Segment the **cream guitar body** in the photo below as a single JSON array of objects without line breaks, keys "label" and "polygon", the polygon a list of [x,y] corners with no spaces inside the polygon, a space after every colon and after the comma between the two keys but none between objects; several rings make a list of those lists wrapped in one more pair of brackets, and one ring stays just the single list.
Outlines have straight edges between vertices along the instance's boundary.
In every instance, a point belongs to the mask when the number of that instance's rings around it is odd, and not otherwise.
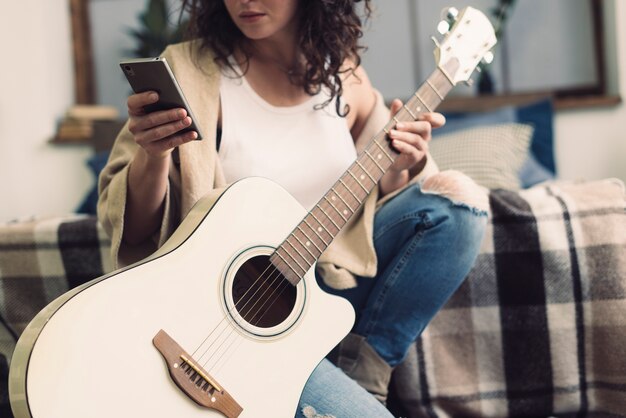
[{"label": "cream guitar body", "polygon": [[314,368],[352,327],[354,315],[349,302],[320,290],[311,270],[298,285],[294,312],[279,326],[258,330],[249,323],[248,328],[239,324],[228,311],[226,300],[231,296],[226,275],[246,258],[271,252],[307,213],[287,192],[272,182],[259,178],[249,178],[236,183],[225,192],[208,212],[201,201],[162,250],[149,260],[90,283],[55,302],[33,321],[20,341],[13,361],[29,358],[20,369],[11,369],[11,399],[16,418],[223,417],[222,413],[198,405],[176,386],[168,374],[164,359],[152,342],[161,328],[190,353],[198,346],[209,347],[203,341],[212,331],[215,342],[203,359],[213,356],[205,370],[243,407],[240,417],[293,417],[302,389]]}]

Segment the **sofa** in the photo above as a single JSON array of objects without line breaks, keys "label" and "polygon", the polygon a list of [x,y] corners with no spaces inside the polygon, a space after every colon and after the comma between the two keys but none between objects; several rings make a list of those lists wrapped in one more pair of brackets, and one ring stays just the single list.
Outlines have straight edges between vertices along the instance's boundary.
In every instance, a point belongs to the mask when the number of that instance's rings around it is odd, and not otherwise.
[{"label": "sofa", "polygon": [[[573,181],[557,180],[551,148],[551,128],[536,117],[546,118],[545,103],[538,103],[545,109],[535,114],[527,107],[503,110],[466,119],[464,115],[450,115],[449,128],[431,143],[431,151],[442,168],[460,168],[489,190],[490,221],[477,259],[468,277],[408,352],[406,359],[393,371],[388,407],[397,417],[626,417],[626,201],[623,183],[619,180]],[[23,219],[0,225],[0,417],[11,417],[7,387],[7,374],[15,342],[30,320],[51,301],[68,290],[111,271],[109,241],[92,213],[64,217]],[[454,130],[456,117],[461,118],[463,129]]]}]

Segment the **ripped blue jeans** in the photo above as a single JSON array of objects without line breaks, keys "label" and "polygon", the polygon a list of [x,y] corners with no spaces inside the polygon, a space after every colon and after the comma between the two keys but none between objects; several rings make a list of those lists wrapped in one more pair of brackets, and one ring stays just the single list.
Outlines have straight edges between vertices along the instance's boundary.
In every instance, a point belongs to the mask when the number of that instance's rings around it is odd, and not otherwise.
[{"label": "ripped blue jeans", "polygon": [[[351,302],[357,315],[353,332],[362,336],[391,367],[401,362],[411,345],[468,274],[478,253],[487,221],[487,203],[485,194],[474,185],[474,192],[480,196],[478,201],[465,192],[459,194],[443,180],[441,185],[413,184],[387,202],[377,211],[374,221],[374,244],[378,260],[378,271],[375,278],[357,278],[358,286],[352,289],[338,290],[329,287],[318,277],[319,285],[327,292],[345,297]],[[382,404],[327,360],[323,360],[312,374],[303,391],[296,417],[381,418],[392,416]]]}]

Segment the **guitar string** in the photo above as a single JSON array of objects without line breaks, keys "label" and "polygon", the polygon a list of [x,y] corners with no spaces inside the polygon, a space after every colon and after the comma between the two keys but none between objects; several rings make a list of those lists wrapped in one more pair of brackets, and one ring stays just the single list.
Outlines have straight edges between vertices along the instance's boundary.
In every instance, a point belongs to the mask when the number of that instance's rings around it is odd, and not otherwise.
[{"label": "guitar string", "polygon": [[[214,373],[218,373],[224,365],[228,363],[228,362],[232,356],[243,343],[244,339],[240,339],[234,338],[229,344],[227,348],[217,360],[215,365],[210,368]],[[286,287],[285,285],[280,292],[276,297],[276,300],[280,298],[285,289],[289,287],[288,283]],[[220,365],[220,361],[224,354],[228,353],[228,357],[224,359],[224,360]],[[237,346],[233,348],[233,345],[238,342]],[[261,318],[253,325],[257,325]],[[268,309],[271,308],[271,304]]]},{"label": "guitar string", "polygon": [[[272,280],[267,286],[263,293],[248,310],[245,314],[243,311],[248,302],[241,308],[240,316],[244,321],[249,322],[244,317],[250,314],[259,301],[263,300],[261,305],[252,316],[253,318],[264,308],[268,301],[272,301],[266,312],[266,314],[279,299],[283,292],[293,284],[285,280],[282,284],[275,287],[270,295],[264,300],[263,297],[269,290],[273,288],[276,281],[283,277],[282,273],[274,266],[274,271],[270,272],[270,276],[265,282]],[[232,334],[237,332],[236,327],[231,327],[230,332],[226,337],[224,342],[221,343],[214,352],[203,364],[204,367],[226,343]],[[200,357],[199,359],[202,359],[210,349],[217,341],[216,338],[207,348]],[[237,339],[236,337],[229,345],[226,351],[222,353],[216,362],[216,365],[224,354],[232,345]],[[263,319],[265,313],[258,318],[256,323],[251,325],[257,326],[259,322]],[[330,227],[330,225],[325,225],[316,219],[319,224],[326,229],[326,227]],[[256,279],[252,286],[254,286],[261,279],[262,275]],[[228,327],[225,327],[219,334],[217,337],[218,339]],[[278,272],[278,275],[270,279],[271,275],[276,272]],[[259,290],[256,290],[254,295],[251,296],[251,298],[255,297]],[[280,293],[275,297],[276,292]],[[239,335],[238,332],[235,336]],[[306,270],[303,274],[306,274]],[[248,289],[247,293],[251,289]]]},{"label": "guitar string", "polygon": [[[271,268],[274,270],[269,273],[268,279],[264,282],[267,282],[274,273],[278,272],[278,276],[274,278],[269,286],[271,286],[276,279],[281,277],[282,273],[276,268],[276,266],[270,263],[270,265],[266,268],[246,291],[239,301],[232,308],[227,310],[227,313],[232,315],[234,311],[243,311],[248,304],[253,301],[257,294],[260,290],[262,286],[258,286],[253,295],[252,294],[240,309],[236,306],[243,301],[245,297],[258,283],[262,279],[264,274]],[[229,328],[230,323],[225,321],[228,316],[224,316],[211,332],[207,336],[194,351],[192,356],[195,356],[202,346],[206,344],[209,339],[224,322],[227,326],[223,328],[212,342],[204,351],[200,357],[196,359],[199,362],[206,354],[210,349],[218,340],[225,330]],[[249,311],[258,303],[258,299],[249,310]],[[214,356],[212,356],[204,362],[206,363]],[[231,333],[235,330],[232,326]],[[243,314],[239,315],[243,318]],[[229,334],[226,338],[227,338],[231,335]],[[264,294],[268,291],[266,290]]]},{"label": "guitar string", "polygon": [[[252,316],[253,318],[264,308],[268,301],[271,301],[268,312],[277,300],[278,301],[281,294],[292,284],[286,281],[282,284],[285,286],[274,286],[276,281],[283,277],[281,272],[273,265],[274,269],[265,281],[266,284],[270,279],[272,283],[269,283],[263,293],[245,313],[243,311],[251,299],[245,303],[241,310],[240,316],[244,321],[249,322],[244,317],[250,314],[256,305],[263,300],[262,304]],[[230,332],[209,358],[206,359],[203,365],[206,365],[227,342],[231,335],[237,331],[236,327],[231,327]],[[199,359],[202,359],[216,342],[217,342],[219,338],[228,327],[225,327],[205,350]],[[262,273],[260,277],[256,279],[252,286],[258,283],[267,269]],[[251,324],[255,326],[263,319],[264,313],[257,320],[256,324]],[[260,286],[250,298],[254,298],[261,288]],[[271,288],[273,289],[270,295],[264,299],[263,298]],[[321,227],[330,227],[330,225],[326,225],[317,220]],[[278,275],[273,278],[270,276],[278,271]],[[215,363],[219,363],[219,359],[223,356],[224,352],[223,352]],[[230,348],[233,342],[230,342],[228,348]],[[276,292],[279,292],[278,296],[275,296]],[[247,289],[246,294],[251,290]],[[237,341],[236,337],[233,341]],[[238,332],[235,336],[239,335]],[[303,274],[306,274],[306,270]]]},{"label": "guitar string", "polygon": [[[273,267],[273,271],[269,273],[270,276],[278,270],[274,264],[270,264],[260,275],[250,287],[242,296],[239,302],[236,303],[232,308],[227,310],[227,314],[231,314],[235,311],[239,311],[237,304],[243,301],[246,295],[254,288],[257,283],[268,270]],[[193,352],[191,356],[195,356],[202,347],[217,330],[226,320],[229,315],[225,315],[204,339],[196,348]],[[250,301],[255,297],[258,290],[256,290],[254,294],[247,300],[241,308],[242,311]],[[206,353],[206,351],[218,340],[214,340],[200,357],[201,358],[196,359],[198,362]],[[223,329],[217,337],[218,338],[223,333],[224,329]],[[226,322],[227,325],[230,323]],[[228,329],[228,326],[225,328]]]},{"label": "guitar string", "polygon": [[[244,294],[240,300],[240,301],[235,304],[232,309],[227,310],[227,314],[231,314],[235,311],[243,311],[250,301],[253,301],[257,294],[261,290],[261,285],[256,289],[254,293],[244,304],[239,310],[237,304],[244,300],[245,296],[254,288],[263,277],[263,276],[269,269],[273,267],[273,271],[270,272],[268,278],[265,282],[268,280],[272,280],[268,287],[261,296],[265,295],[269,289],[274,283],[278,279],[282,276],[282,273],[277,269],[275,265],[271,264],[261,274]],[[204,351],[201,356],[197,359],[198,363],[204,357],[214,344],[218,341],[220,337],[229,327],[230,323],[226,322],[227,326],[222,329],[216,337],[209,345]],[[194,356],[203,345],[205,345],[211,336],[226,320],[228,316],[225,316],[211,332],[194,351]],[[258,299],[249,310],[246,314],[250,313],[250,312],[258,302]],[[228,339],[232,333],[237,330],[231,327],[231,333],[225,338]],[[254,315],[258,314],[259,310],[262,309],[266,302],[264,302]],[[204,364],[208,363],[214,355],[212,355],[206,360]],[[278,271],[278,275],[272,279],[269,278]],[[271,300],[270,299],[276,291],[274,291],[272,295],[269,296],[267,300]],[[287,282],[285,289],[291,284]],[[218,350],[223,346],[223,342],[218,348]],[[243,313],[239,315],[243,318],[244,314]],[[321,226],[325,225],[317,221]],[[282,288],[280,295],[284,290]],[[268,309],[274,304],[272,303]],[[259,321],[263,318],[261,317]],[[327,225],[326,226],[331,227]]]},{"label": "guitar string", "polygon": [[[245,322],[252,323],[244,318],[248,316],[259,302],[263,301],[262,305],[252,315],[253,319],[264,307],[268,301],[272,301],[266,312],[267,313],[274,303],[279,300],[279,296],[287,289],[293,285],[285,279],[285,281],[277,286],[275,286],[275,283],[280,280],[283,275],[273,264],[274,269],[264,283],[267,284],[266,288],[260,296],[256,298],[252,306],[244,313],[244,309],[247,305],[256,295],[260,290],[262,286],[260,286],[241,309],[239,315]],[[230,327],[230,333],[226,336],[225,341],[220,344],[215,352],[205,361],[203,365],[206,365],[223,346],[233,333],[238,333],[234,336],[240,335],[235,327]],[[201,360],[204,356],[217,340],[216,338],[207,348],[200,357]],[[261,280],[262,276],[267,270],[267,269],[256,279],[252,286],[256,284]],[[257,320],[257,322],[251,325],[257,326],[259,322],[264,318],[265,312]],[[263,299],[269,290],[273,290],[267,298]],[[219,338],[228,327],[227,327],[221,331],[217,338]],[[278,271],[278,274],[272,278],[271,276]],[[278,296],[274,296],[279,289],[280,291]],[[229,348],[233,345],[230,342]],[[220,359],[223,355],[223,352],[220,356]],[[216,363],[216,365],[219,361],[219,357]],[[302,275],[306,274],[306,270]],[[271,283],[267,282],[271,279]],[[250,291],[249,288],[246,293]]]},{"label": "guitar string", "polygon": [[[211,373],[216,373],[221,367],[227,363],[230,358],[243,342],[245,339],[241,337],[239,333],[235,327],[231,327],[230,333],[226,336],[225,340],[218,349],[224,346],[224,344],[229,344],[222,352],[213,365],[206,369]],[[292,286],[288,281],[285,286],[282,286],[282,291],[278,294],[277,299],[283,294],[284,290]],[[267,298],[263,303],[263,305],[255,312],[254,316],[263,309],[263,307],[271,298]],[[274,278],[272,280],[270,286],[274,284],[274,282],[282,277],[282,273],[278,272],[279,274]],[[257,319],[256,323],[251,325],[257,326],[267,312],[267,311]],[[226,358],[221,364],[220,362],[225,354],[229,354],[228,358]],[[213,356],[213,354],[204,364],[205,367]],[[236,342],[240,342],[233,350],[232,347]],[[277,298],[272,303],[268,309],[272,307]],[[232,340],[229,343],[227,342],[230,338]],[[234,334],[235,338],[231,338]],[[273,297],[274,292],[270,297]],[[239,336],[240,338],[236,338]]]},{"label": "guitar string", "polygon": [[[225,315],[194,351],[191,356],[195,356],[200,348],[204,345],[215,331],[224,323],[229,324],[228,322],[225,322],[229,315]],[[244,300],[245,296],[253,289],[256,284],[271,267],[274,267],[274,271],[271,272],[270,275],[274,273],[277,269],[274,265],[270,264],[259,276],[251,286],[246,291],[242,296],[240,302]],[[227,310],[227,314],[232,314],[232,312],[238,310],[237,301],[233,307]],[[256,296],[256,292],[252,295],[250,297],[241,308],[243,310],[248,302]],[[199,358],[195,360],[199,361],[203,357],[205,353]],[[223,332],[222,330],[220,334]],[[213,342],[211,345],[215,343]]]},{"label": "guitar string", "polygon": [[[239,309],[237,305],[243,301],[245,297],[258,283],[262,279],[264,274],[271,268],[274,270],[269,273],[268,279],[264,282],[267,282],[274,273],[278,272],[278,276],[272,279],[270,286],[274,283],[276,279],[280,278],[282,275],[275,265],[271,264],[269,265],[246,291],[239,301],[232,308],[227,310],[227,313],[232,315],[234,311],[243,311],[248,304],[253,301],[257,294],[260,290],[262,286],[258,286],[253,295],[245,301],[244,305]],[[196,359],[199,362],[217,341],[220,337],[229,327],[230,323],[226,322],[227,316],[224,316],[211,332],[207,336],[193,352],[192,356],[195,356],[202,346],[206,344],[211,337],[224,322],[227,326],[223,328],[215,338],[204,351],[200,357]],[[258,299],[249,310],[248,314],[251,310],[258,303]],[[235,331],[234,327],[230,327],[232,332],[226,338],[227,340],[234,330]],[[207,359],[204,364],[208,363],[213,356],[213,355]],[[218,350],[223,346],[223,342],[218,348]],[[243,318],[244,314],[239,314]],[[263,294],[267,292],[266,288]],[[291,285],[287,282],[287,286]],[[262,309],[263,304],[260,308]],[[259,312],[258,310],[255,315]]]},{"label": "guitar string", "polygon": [[[259,276],[244,294],[241,300],[232,306],[234,307],[226,311],[231,317],[231,318],[238,314],[245,322],[243,311],[250,302],[258,303],[257,295],[263,286],[257,285],[263,278],[263,276],[271,267],[275,268],[271,271],[265,281],[271,280],[274,281],[271,277],[277,270],[279,274],[277,277],[281,277],[278,269],[272,265],[267,267],[265,271]],[[230,333],[224,338],[227,340],[235,329],[232,325],[230,321],[226,321],[229,315],[225,315],[217,326],[224,322],[227,326],[223,328],[197,359],[200,363],[205,356],[213,346],[220,338],[224,332],[230,329]],[[224,345],[223,341],[213,352],[211,356],[204,361],[203,365],[206,365],[220,349]],[[247,300],[243,299],[245,295],[251,291],[254,288],[254,293]],[[207,337],[196,351],[197,352],[201,346],[205,344],[209,337]],[[236,305],[241,302],[245,302],[240,309]],[[216,327],[211,334],[218,328]]]}]

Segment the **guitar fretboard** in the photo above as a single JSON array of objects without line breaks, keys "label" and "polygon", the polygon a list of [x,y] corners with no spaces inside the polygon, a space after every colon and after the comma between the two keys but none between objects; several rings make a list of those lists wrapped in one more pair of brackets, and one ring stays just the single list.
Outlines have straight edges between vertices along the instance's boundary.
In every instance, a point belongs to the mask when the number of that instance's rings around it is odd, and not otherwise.
[{"label": "guitar fretboard", "polygon": [[270,260],[292,284],[296,285],[317,260],[341,230],[358,211],[366,199],[395,160],[400,155],[391,145],[388,133],[399,122],[418,120],[421,114],[434,111],[454,85],[444,70],[438,68],[417,91],[391,119],[379,133],[375,135],[359,154],[354,162],[275,251]]}]

